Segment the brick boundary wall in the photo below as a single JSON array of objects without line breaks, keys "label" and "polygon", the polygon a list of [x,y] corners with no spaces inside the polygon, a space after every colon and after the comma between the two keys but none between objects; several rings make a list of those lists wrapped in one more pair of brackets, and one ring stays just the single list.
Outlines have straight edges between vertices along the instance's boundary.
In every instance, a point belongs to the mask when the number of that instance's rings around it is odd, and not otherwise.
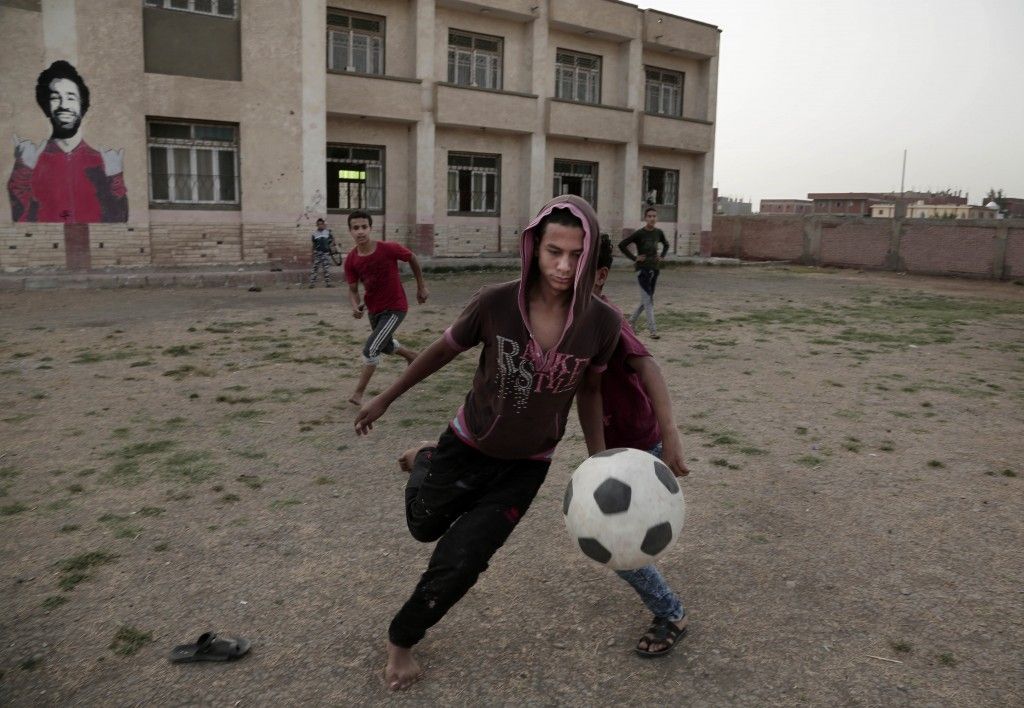
[{"label": "brick boundary wall", "polygon": [[791,261],[808,265],[829,265],[877,270],[903,271],[920,274],[949,275],[997,279],[1024,278],[1024,219],[986,220],[880,219],[859,217],[813,216],[797,217],[764,215],[760,216],[714,216],[709,240],[711,256],[763,260]]}]

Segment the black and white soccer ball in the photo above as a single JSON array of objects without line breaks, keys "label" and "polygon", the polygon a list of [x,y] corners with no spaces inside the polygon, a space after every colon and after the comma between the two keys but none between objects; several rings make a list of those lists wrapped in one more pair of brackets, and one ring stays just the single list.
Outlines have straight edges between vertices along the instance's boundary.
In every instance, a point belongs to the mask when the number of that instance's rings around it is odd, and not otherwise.
[{"label": "black and white soccer ball", "polygon": [[616,448],[599,453],[587,459],[574,472],[567,487],[563,502],[563,512],[567,529],[574,542],[586,556],[615,570],[632,570],[652,563],[676,542],[683,526],[685,511],[683,493],[669,467],[648,452],[627,448]]}]

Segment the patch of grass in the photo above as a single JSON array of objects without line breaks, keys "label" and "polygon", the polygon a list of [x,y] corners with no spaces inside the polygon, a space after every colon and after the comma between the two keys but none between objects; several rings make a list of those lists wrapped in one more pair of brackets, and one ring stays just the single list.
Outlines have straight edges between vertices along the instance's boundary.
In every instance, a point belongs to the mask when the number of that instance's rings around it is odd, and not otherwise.
[{"label": "patch of grass", "polygon": [[906,641],[899,640],[897,641],[891,641],[890,646],[894,652],[902,654],[908,654],[912,652],[912,644]]},{"label": "patch of grass", "polygon": [[230,405],[243,404],[248,404],[260,401],[262,397],[245,397],[247,396],[234,397],[223,394],[216,397],[215,401],[219,403],[226,403]]},{"label": "patch of grass", "polygon": [[934,468],[943,468],[946,466],[942,461],[933,459],[927,463],[929,467]]},{"label": "patch of grass", "polygon": [[801,435],[806,435],[808,432],[808,428],[803,426],[797,426],[795,429],[796,434]]},{"label": "patch of grass", "polygon": [[120,556],[100,550],[80,554],[61,561],[56,564],[62,574],[58,583],[59,587],[66,591],[70,591],[79,583],[92,577],[89,572],[95,568],[108,564],[116,560]]},{"label": "patch of grass", "polygon": [[166,451],[178,443],[174,440],[158,440],[133,444],[125,446],[110,454],[110,456],[117,456],[127,460],[130,460],[141,456],[161,453]]},{"label": "patch of grass", "polygon": [[60,533],[70,533],[79,530],[80,526],[76,524],[67,524],[62,526],[59,530]]},{"label": "patch of grass", "polygon": [[138,512],[139,515],[143,517],[154,517],[159,516],[165,512],[165,509],[161,507],[143,506]]},{"label": "patch of grass", "polygon": [[188,345],[177,345],[166,348],[162,353],[165,355],[175,357],[191,355],[195,351],[202,348],[203,344],[192,344]]},{"label": "patch of grass", "polygon": [[153,365],[153,360],[139,360],[129,364],[129,368],[136,368],[149,366]]},{"label": "patch of grass", "polygon": [[272,510],[276,510],[296,505],[301,505],[303,501],[293,498],[288,498],[286,499],[276,500],[271,503],[270,507]]},{"label": "patch of grass", "polygon": [[19,669],[26,671],[30,671],[34,670],[43,663],[43,657],[40,655],[34,655],[19,662]]},{"label": "patch of grass", "polygon": [[229,493],[222,496],[219,501],[223,503],[232,503],[240,501],[241,497],[238,495],[233,493]]},{"label": "patch of grass", "polygon": [[956,666],[959,662],[952,653],[942,653],[937,656],[938,663],[943,666],[950,667]]},{"label": "patch of grass", "polygon": [[810,467],[816,467],[823,463],[825,459],[812,455],[805,455],[796,459],[796,463]]},{"label": "patch of grass", "polygon": [[24,414],[19,414],[2,419],[2,422],[13,424],[19,424],[24,422],[36,416],[34,414],[30,414],[22,413]]},{"label": "patch of grass", "polygon": [[240,450],[235,452],[238,456],[243,458],[252,460],[259,459],[265,459],[268,453],[260,451]]},{"label": "patch of grass", "polygon": [[47,597],[42,601],[41,606],[45,611],[50,611],[68,602],[67,596],[63,595],[53,595]]},{"label": "patch of grass", "polygon": [[114,360],[120,360],[138,357],[140,353],[130,350],[118,350],[107,352],[96,352],[89,350],[85,350],[79,352],[75,358],[71,360],[71,364],[88,364]]},{"label": "patch of grass", "polygon": [[893,441],[889,440],[883,440],[880,444],[878,450],[886,452],[891,452],[895,450],[895,445]]},{"label": "patch of grass", "polygon": [[183,380],[189,376],[199,376],[208,377],[212,375],[208,372],[192,365],[184,365],[164,372],[162,376],[171,377],[178,381]]},{"label": "patch of grass", "polygon": [[1002,470],[1001,474],[1005,477],[1011,478],[1015,478],[1019,475],[1013,470],[1009,468]]},{"label": "patch of grass", "polygon": [[68,485],[66,489],[70,493],[75,494],[84,492],[84,486],[75,482],[74,484]]},{"label": "patch of grass", "polygon": [[129,656],[133,655],[146,644],[153,641],[151,632],[144,632],[133,627],[126,625],[119,628],[109,648],[116,654],[124,656]]},{"label": "patch of grass", "polygon": [[733,433],[720,433],[722,434],[717,434],[712,437],[710,443],[715,446],[722,445],[737,445],[740,441]]},{"label": "patch of grass", "polygon": [[110,469],[102,474],[101,477],[104,481],[127,486],[133,486],[142,480],[142,474],[138,462],[134,460],[124,460],[116,464]]},{"label": "patch of grass", "polygon": [[16,502],[9,505],[0,506],[0,516],[12,516],[28,510],[29,508],[20,502]]},{"label": "patch of grass", "polygon": [[13,466],[8,465],[6,466],[0,467],[0,479],[4,479],[8,480],[13,479],[20,475],[20,471]]},{"label": "patch of grass", "polygon": [[267,411],[255,409],[247,409],[230,413],[225,417],[230,420],[243,421],[255,419],[265,415]]},{"label": "patch of grass", "polygon": [[158,552],[164,552],[169,548],[169,544],[166,542],[161,542],[153,546],[153,551]]},{"label": "patch of grass", "polygon": [[216,475],[220,471],[220,466],[210,460],[210,453],[203,451],[193,451],[191,452],[179,452],[167,458],[162,465],[162,475],[170,481],[186,481],[193,484],[202,482]]},{"label": "patch of grass", "polygon": [[251,489],[256,490],[260,489],[263,485],[263,481],[259,476],[246,474],[241,474],[236,479],[236,481],[240,482]]},{"label": "patch of grass", "polygon": [[738,448],[738,452],[747,455],[762,455],[767,454],[767,451],[758,447],[751,445],[745,445]]},{"label": "patch of grass", "polygon": [[330,477],[326,476],[320,476],[316,478],[314,483],[318,485],[328,485],[336,483],[334,479]]}]

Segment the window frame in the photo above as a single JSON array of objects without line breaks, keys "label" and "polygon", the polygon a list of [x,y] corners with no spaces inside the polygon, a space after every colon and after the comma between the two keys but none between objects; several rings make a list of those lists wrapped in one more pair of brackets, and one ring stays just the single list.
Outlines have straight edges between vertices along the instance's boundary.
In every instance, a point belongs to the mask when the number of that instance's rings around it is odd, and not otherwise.
[{"label": "window frame", "polygon": [[[239,5],[242,0],[143,0],[143,5],[147,7],[170,10],[226,19],[238,20],[239,16]],[[209,2],[211,7],[211,11],[195,9],[196,1],[204,3]],[[231,3],[232,9],[230,14],[219,12],[222,3]],[[175,6],[183,3],[185,7]]]},{"label": "window frame", "polygon": [[[448,216],[497,217],[501,215],[501,154],[480,153],[456,150],[448,151],[446,166],[446,210]],[[470,171],[470,211],[458,209],[461,199],[461,190],[458,189],[459,179],[458,173],[462,171]],[[484,201],[482,210],[474,209],[475,193],[473,185],[479,175],[483,190],[482,197]],[[487,209],[486,175],[494,174],[493,209]],[[471,164],[476,159],[494,159],[495,167]],[[470,158],[470,165],[452,165],[452,157]],[[453,209],[451,182],[454,173],[455,177],[455,209]]]},{"label": "window frame", "polygon": [[[325,157],[325,169],[331,165],[359,164],[366,165],[370,164],[379,166],[380,192],[379,202],[378,206],[370,206],[369,194],[366,199],[366,205],[353,207],[340,207],[340,193],[339,197],[339,207],[329,207],[330,192],[334,187],[329,180],[327,184],[328,193],[327,198],[327,212],[333,214],[347,214],[353,211],[362,210],[375,215],[381,215],[385,213],[386,199],[386,158],[386,146],[364,144],[328,142],[326,146],[328,152],[331,148],[340,149],[350,149],[377,150],[380,154],[377,162],[351,157],[344,159]],[[339,184],[340,180],[333,184]],[[368,179],[364,182],[369,183]]]},{"label": "window frame", "polygon": [[[219,209],[232,210],[241,208],[240,144],[238,124],[213,121],[197,121],[146,117],[148,197],[150,209],[170,208],[175,209]],[[181,185],[178,173],[173,171],[178,150],[188,150],[189,168],[188,178],[191,182],[187,199],[177,198]],[[154,150],[163,151],[167,170],[163,176],[166,180],[166,198],[155,198]],[[232,164],[233,200],[222,199],[225,186],[222,180],[220,154],[228,151],[233,155]],[[156,125],[183,126],[189,127],[189,138],[153,137],[151,128]],[[197,138],[195,129],[200,127],[229,128],[233,131],[233,141]],[[199,176],[199,151],[211,152],[210,167],[212,174]],[[211,179],[210,188],[215,199],[200,199],[201,182],[200,178],[205,176]]]},{"label": "window frame", "polygon": [[[642,166],[642,193],[645,210],[650,206],[654,206],[658,212],[658,221],[674,222],[678,221],[678,209],[680,182],[680,170],[650,166]],[[647,200],[647,195],[650,190],[650,171],[657,171],[663,173],[662,180],[663,189],[659,195],[660,201],[656,201],[651,205]],[[668,190],[664,188],[665,183],[670,175],[674,181],[674,192],[671,202],[665,202],[664,197]]]},{"label": "window frame", "polygon": [[[646,114],[672,118],[683,118],[683,113],[686,76],[685,72],[653,66],[644,65],[645,77],[645,87],[644,108]],[[655,111],[650,110],[652,93],[651,88],[652,83],[658,84],[659,88],[658,100],[659,108],[664,106],[663,95],[664,97],[665,76],[675,76],[679,78],[678,89],[678,106],[676,112],[659,110]],[[652,79],[651,74],[655,72],[659,74],[658,79]]]},{"label": "window frame", "polygon": [[[345,9],[328,7],[326,18],[326,67],[328,71],[382,76],[386,75],[386,17],[372,14]],[[378,59],[379,71],[358,71],[355,67],[355,61],[356,43],[354,39],[356,35],[368,37],[367,44],[366,66],[370,68],[371,44],[374,38],[379,39],[379,55]],[[331,35],[335,33],[348,33],[348,55],[345,66],[341,68],[336,68],[331,64],[334,57],[334,45]],[[353,19],[379,22],[379,29],[376,34],[369,30],[353,28]],[[348,18],[348,27],[332,24],[331,19],[333,15]]]},{"label": "window frame", "polygon": [[[447,83],[458,86],[488,90],[502,91],[504,83],[504,37],[496,36],[449,27],[447,42]],[[478,61],[480,57],[492,57],[496,59],[496,86],[482,86],[477,79]],[[459,82],[459,64],[457,53],[469,53],[469,83]],[[478,49],[476,45],[478,41],[491,42],[497,42],[497,50]],[[453,36],[461,36],[470,42],[469,48],[453,45]]]},{"label": "window frame", "polygon": [[[599,174],[599,163],[597,162],[555,157],[553,161],[552,198],[560,196],[565,193],[559,190],[563,176],[582,177],[584,182],[589,178],[591,182],[592,201],[581,195],[577,195],[588,201],[593,209],[597,210],[598,206]],[[576,166],[585,166],[593,171],[588,175],[572,170]],[[568,169],[559,170],[559,162]]]},{"label": "window frame", "polygon": [[[603,56],[568,49],[556,48],[555,55],[555,98],[588,105],[601,105],[603,73]],[[564,54],[576,59],[596,60],[596,99],[591,101],[577,98],[579,91],[582,72],[588,72],[592,70],[582,68],[576,63],[571,67],[561,64],[560,59]],[[572,71],[572,80],[571,97],[559,95],[562,84],[560,72],[567,69]]]}]

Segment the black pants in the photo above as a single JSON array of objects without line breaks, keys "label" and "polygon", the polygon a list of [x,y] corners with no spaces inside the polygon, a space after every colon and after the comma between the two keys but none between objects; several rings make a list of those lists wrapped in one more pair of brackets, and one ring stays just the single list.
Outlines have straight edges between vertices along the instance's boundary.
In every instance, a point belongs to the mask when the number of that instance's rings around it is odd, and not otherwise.
[{"label": "black pants", "polygon": [[389,640],[402,647],[413,647],[475,583],[493,555],[505,542],[532,502],[545,478],[550,461],[503,460],[490,457],[463,443],[449,429],[440,437],[437,447],[422,450],[417,456],[406,491],[407,522],[413,537],[422,542],[438,541],[427,568],[409,599],[394,618],[389,629]]}]

